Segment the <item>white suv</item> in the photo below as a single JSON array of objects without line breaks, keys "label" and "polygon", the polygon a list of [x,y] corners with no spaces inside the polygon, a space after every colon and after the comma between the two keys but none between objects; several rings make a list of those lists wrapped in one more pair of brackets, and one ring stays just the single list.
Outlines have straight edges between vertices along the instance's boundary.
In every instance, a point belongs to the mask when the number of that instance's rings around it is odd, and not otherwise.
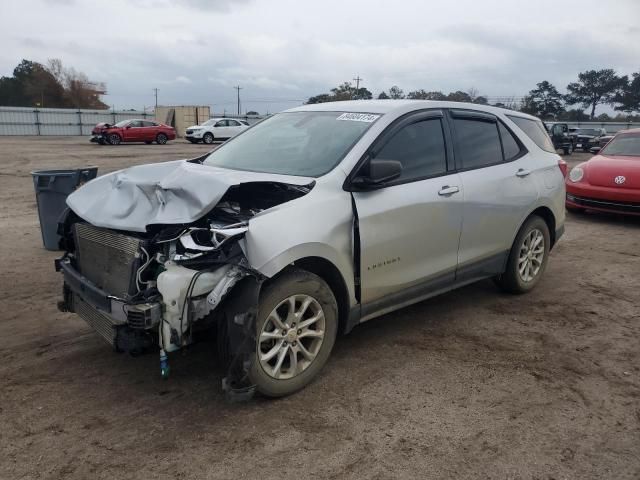
[{"label": "white suv", "polygon": [[213,118],[200,125],[191,126],[187,128],[185,138],[193,143],[197,143],[201,141],[206,144],[211,144],[215,141],[220,140],[226,140],[249,128],[249,124],[245,121],[232,119],[220,118]]}]

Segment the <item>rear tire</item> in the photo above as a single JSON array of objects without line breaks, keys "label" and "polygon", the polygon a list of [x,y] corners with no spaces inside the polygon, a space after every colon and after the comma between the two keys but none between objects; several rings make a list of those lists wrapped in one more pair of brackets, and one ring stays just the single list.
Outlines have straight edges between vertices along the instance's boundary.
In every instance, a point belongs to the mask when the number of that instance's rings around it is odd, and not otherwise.
[{"label": "rear tire", "polygon": [[256,350],[249,372],[250,379],[260,393],[269,397],[279,397],[291,394],[301,389],[311,382],[319,373],[328,360],[336,339],[338,323],[337,302],[331,290],[324,280],[316,275],[303,270],[293,270],[282,275],[266,287],[261,294],[256,325],[257,331]]},{"label": "rear tire", "polygon": [[162,133],[158,133],[156,137],[156,143],[159,145],[163,145],[167,143],[168,139],[167,135],[166,135]]},{"label": "rear tire", "polygon": [[563,148],[564,154],[565,155],[570,155],[572,154],[574,149],[572,144],[568,147],[564,149]]},{"label": "rear tire", "polygon": [[212,133],[208,132],[204,134],[202,139],[204,144],[212,144],[214,141],[214,137]]},{"label": "rear tire", "polygon": [[536,286],[543,274],[547,264],[550,247],[550,235],[548,226],[542,218],[535,215],[530,217],[523,225],[517,235],[510,252],[505,272],[495,279],[498,286],[508,293],[519,294],[528,292]]}]

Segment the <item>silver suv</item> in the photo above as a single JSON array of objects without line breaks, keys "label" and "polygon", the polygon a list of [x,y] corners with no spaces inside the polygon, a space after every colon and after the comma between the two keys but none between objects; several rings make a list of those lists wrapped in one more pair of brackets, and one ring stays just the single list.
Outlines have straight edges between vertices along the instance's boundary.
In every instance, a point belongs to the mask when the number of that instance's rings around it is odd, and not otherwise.
[{"label": "silver suv", "polygon": [[381,100],[342,102],[303,106],[269,117],[202,158],[133,167],[95,179],[68,197],[69,212],[60,227],[65,255],[55,263],[64,276],[62,310],[76,312],[117,350],[138,353],[159,349],[162,375],[168,375],[170,353],[194,342],[202,330],[215,329],[220,360],[227,368],[223,386],[230,396],[250,396],[255,390],[272,397],[290,394],[308,384],[326,364],[338,334],[348,332],[357,324],[427,298],[488,277],[512,294],[528,292],[539,282],[547,264],[549,252],[563,233],[566,165],[559,159],[541,121],[525,114],[486,106],[447,102]]}]

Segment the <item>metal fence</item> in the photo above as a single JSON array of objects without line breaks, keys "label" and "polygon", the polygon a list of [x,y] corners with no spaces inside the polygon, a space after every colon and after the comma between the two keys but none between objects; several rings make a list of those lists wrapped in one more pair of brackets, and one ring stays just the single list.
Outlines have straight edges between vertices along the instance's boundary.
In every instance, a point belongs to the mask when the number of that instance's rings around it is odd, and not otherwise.
[{"label": "metal fence", "polygon": [[[96,124],[101,122],[113,124],[125,119],[155,119],[155,112],[128,111],[45,108],[17,107],[0,107],[0,136],[14,135],[23,136],[35,135],[70,136],[90,135],[93,128]],[[262,116],[231,115],[227,114],[214,116],[244,120],[251,124],[256,123],[265,117]]]},{"label": "metal fence", "polygon": [[75,109],[39,108],[21,107],[0,107],[0,135],[56,135],[61,136],[84,135],[90,135],[92,128],[100,122],[113,123],[123,120],[135,118],[154,118],[154,113],[135,111],[89,110]]}]

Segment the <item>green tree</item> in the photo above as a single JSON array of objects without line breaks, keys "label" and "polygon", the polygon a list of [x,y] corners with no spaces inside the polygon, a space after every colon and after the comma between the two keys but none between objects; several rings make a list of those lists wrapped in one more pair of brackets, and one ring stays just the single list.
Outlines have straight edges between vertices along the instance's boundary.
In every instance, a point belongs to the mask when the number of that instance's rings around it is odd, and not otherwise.
[{"label": "green tree", "polygon": [[360,89],[354,89],[353,99],[360,100],[366,100],[371,99],[373,98],[373,94],[367,89],[363,87],[358,88]]},{"label": "green tree", "polygon": [[105,104],[101,102],[99,96],[103,93],[104,87],[97,88],[97,86],[89,81],[86,75],[71,68],[63,68],[60,60],[50,60],[48,66],[24,59],[15,67],[12,77],[0,77],[0,104],[15,106],[66,107],[89,108],[108,108]]},{"label": "green tree", "polygon": [[555,119],[565,111],[563,104],[563,95],[559,93],[555,86],[546,80],[537,84],[537,88],[532,90],[524,97],[521,111],[545,119]]},{"label": "green tree", "polygon": [[330,90],[330,93],[324,93],[309,98],[306,103],[311,104],[357,99],[372,99],[373,97],[372,93],[367,88],[361,87],[356,90],[350,82],[344,82],[344,83]]},{"label": "green tree", "polygon": [[398,87],[399,86],[393,85],[389,90],[389,97],[392,99],[404,99],[405,97],[403,90]]},{"label": "green tree", "polygon": [[590,119],[589,115],[585,114],[583,110],[577,109],[570,109],[560,114],[557,120],[570,121],[586,121]]},{"label": "green tree", "polygon": [[472,98],[467,92],[459,91],[455,91],[457,92],[452,92],[448,94],[446,100],[451,101],[462,102],[466,102],[470,103],[472,102]]},{"label": "green tree", "polygon": [[591,107],[590,118],[594,120],[596,107],[601,104],[615,104],[620,92],[628,81],[627,77],[619,77],[613,69],[604,69],[600,70],[591,70],[579,73],[578,78],[578,82],[572,82],[567,87],[568,93],[565,98],[566,102],[571,105],[580,104],[584,110]]},{"label": "green tree", "polygon": [[378,96],[377,98],[380,99],[388,99],[390,98],[388,94],[384,91],[382,91]]},{"label": "green tree", "polygon": [[615,101],[620,104],[615,107],[615,110],[629,113],[640,111],[640,72],[632,73],[632,80],[627,80],[621,90],[616,96]]}]

